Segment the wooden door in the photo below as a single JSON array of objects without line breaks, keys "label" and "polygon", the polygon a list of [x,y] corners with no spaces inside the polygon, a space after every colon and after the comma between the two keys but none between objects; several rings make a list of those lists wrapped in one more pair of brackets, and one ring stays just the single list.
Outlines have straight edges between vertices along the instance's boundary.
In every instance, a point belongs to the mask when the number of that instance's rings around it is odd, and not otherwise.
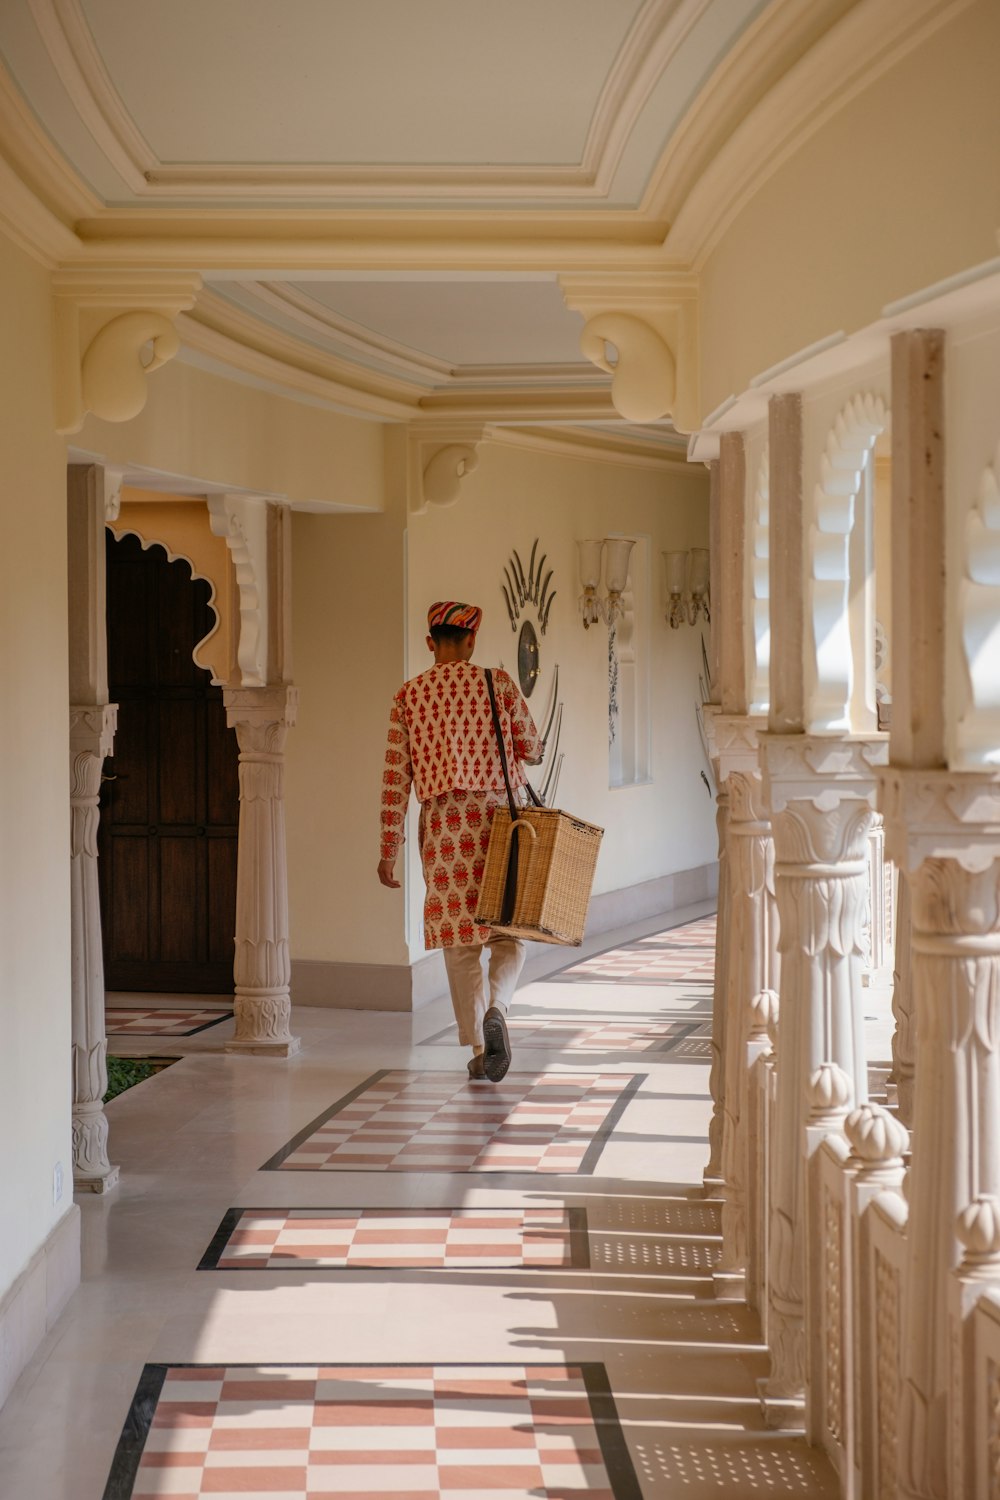
[{"label": "wooden door", "polygon": [[192,652],[214,623],[207,582],[192,579],[187,563],[169,561],[162,546],[143,547],[133,536],[117,541],[107,533],[108,668],[110,698],[120,706],[113,758],[106,761],[99,830],[99,861],[106,984],[109,989],[219,993],[232,990],[238,824],[238,749],[234,730],[227,729],[221,689],[211,685],[210,674],[194,665]]}]

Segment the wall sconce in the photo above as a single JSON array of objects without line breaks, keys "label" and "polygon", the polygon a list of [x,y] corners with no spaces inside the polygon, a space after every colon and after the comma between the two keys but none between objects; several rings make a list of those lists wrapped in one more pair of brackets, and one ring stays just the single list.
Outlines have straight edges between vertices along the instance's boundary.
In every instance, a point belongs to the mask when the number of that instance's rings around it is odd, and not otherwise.
[{"label": "wall sconce", "polygon": [[688,551],[663,552],[666,565],[666,578],[668,601],[666,619],[671,628],[678,629],[683,622],[694,625],[700,613],[710,622],[709,553],[707,549],[695,548]]},{"label": "wall sconce", "polygon": [[[603,620],[610,629],[623,615],[622,597],[627,584],[631,553],[635,543],[634,539],[616,537],[578,541],[581,585],[583,589],[579,602],[584,628]],[[604,565],[606,594],[602,596],[599,591],[601,582],[602,560]]]}]

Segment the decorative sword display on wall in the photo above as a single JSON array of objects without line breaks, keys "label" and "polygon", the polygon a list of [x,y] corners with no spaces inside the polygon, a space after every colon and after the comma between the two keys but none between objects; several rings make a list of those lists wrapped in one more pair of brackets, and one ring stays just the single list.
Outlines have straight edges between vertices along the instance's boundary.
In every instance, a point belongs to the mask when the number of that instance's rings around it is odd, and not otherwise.
[{"label": "decorative sword display on wall", "polygon": [[[530,698],[540,675],[540,643],[528,611],[537,621],[539,635],[545,636],[556,591],[551,587],[555,568],[546,566],[548,553],[539,553],[539,538],[532,543],[527,571],[516,547],[503,565],[503,581],[500,585],[512,631],[517,637],[517,675],[525,698]],[[542,737],[543,752],[540,767],[541,782],[537,790],[544,803],[551,806],[556,795],[564,756],[560,749],[563,706],[559,699],[559,668],[556,664],[547,708],[539,723],[545,722]]]},{"label": "decorative sword display on wall", "polygon": [[545,572],[547,554],[543,554],[536,567],[536,559],[539,543],[537,537],[532,546],[527,574],[524,568],[517,550],[513,549],[510,559],[504,566],[505,584],[501,585],[512,630],[516,634],[523,609],[527,604],[533,604],[537,611],[540,633],[545,636],[552,604],[556,596],[555,590],[549,592],[554,570],[550,568]]}]

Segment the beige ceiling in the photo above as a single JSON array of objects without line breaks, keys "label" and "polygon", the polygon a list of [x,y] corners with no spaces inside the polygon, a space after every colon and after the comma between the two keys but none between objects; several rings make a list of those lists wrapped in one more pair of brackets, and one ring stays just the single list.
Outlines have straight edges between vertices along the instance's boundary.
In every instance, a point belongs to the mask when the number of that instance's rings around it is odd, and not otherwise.
[{"label": "beige ceiling", "polygon": [[608,375],[580,355],[582,315],[563,302],[567,274],[687,274],[698,246],[738,199],[750,157],[727,151],[749,119],[767,150],[782,151],[791,124],[777,101],[782,78],[848,13],[885,0],[0,0],[0,152],[43,207],[27,212],[51,262],[199,273],[207,285],[179,324],[187,356],[315,401],[331,391],[342,409],[359,390],[359,410],[381,417],[464,409],[475,420],[591,424],[616,421]]}]

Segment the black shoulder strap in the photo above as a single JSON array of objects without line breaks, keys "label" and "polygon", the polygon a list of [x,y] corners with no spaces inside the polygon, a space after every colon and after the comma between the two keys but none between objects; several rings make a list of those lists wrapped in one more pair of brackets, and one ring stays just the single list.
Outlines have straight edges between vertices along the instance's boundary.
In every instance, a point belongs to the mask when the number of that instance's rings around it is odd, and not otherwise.
[{"label": "black shoulder strap", "polygon": [[508,800],[512,822],[517,819],[517,810],[514,798],[508,769],[504,743],[497,706],[492,672],[491,668],[484,668],[491,709],[493,723]]}]

